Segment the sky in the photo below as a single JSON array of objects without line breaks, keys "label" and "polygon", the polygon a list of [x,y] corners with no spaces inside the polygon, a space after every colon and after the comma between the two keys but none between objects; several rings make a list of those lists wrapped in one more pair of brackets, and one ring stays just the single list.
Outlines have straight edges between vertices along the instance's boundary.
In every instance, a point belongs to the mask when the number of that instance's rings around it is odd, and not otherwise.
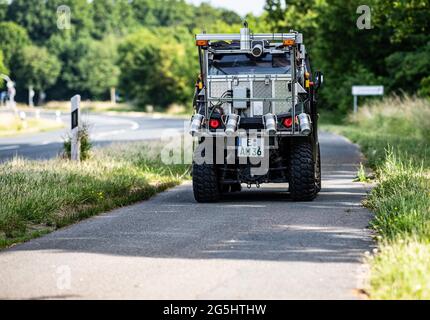
[{"label": "sky", "polygon": [[190,3],[199,4],[202,2],[208,2],[216,7],[223,7],[235,11],[242,16],[244,16],[248,13],[252,12],[253,14],[258,15],[262,13],[266,0],[185,0]]}]

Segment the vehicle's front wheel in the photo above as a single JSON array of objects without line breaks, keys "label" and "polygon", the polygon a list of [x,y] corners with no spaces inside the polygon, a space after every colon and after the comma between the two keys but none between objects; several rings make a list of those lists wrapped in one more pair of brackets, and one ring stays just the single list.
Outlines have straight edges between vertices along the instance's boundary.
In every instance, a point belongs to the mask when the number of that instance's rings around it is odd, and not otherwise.
[{"label": "vehicle's front wheel", "polygon": [[310,201],[314,200],[317,194],[316,168],[313,153],[313,147],[311,143],[306,141],[293,144],[290,153],[290,175],[289,184],[291,197],[295,201]]},{"label": "vehicle's front wheel", "polygon": [[219,201],[220,197],[220,189],[216,167],[214,164],[201,164],[201,165],[194,163],[193,166],[193,188],[195,200],[200,203],[210,203]]}]

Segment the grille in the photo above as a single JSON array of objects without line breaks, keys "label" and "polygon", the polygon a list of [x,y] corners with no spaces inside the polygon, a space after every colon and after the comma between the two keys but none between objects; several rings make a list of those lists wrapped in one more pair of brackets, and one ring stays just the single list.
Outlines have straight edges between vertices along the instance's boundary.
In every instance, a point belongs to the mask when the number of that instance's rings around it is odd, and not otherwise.
[{"label": "grille", "polygon": [[[288,90],[288,82],[286,81],[275,81],[275,98],[282,99],[287,97],[289,93]],[[274,112],[277,114],[287,113],[291,108],[291,101],[287,102],[282,102],[276,101],[278,102],[274,102]]]},{"label": "grille", "polygon": [[228,82],[214,81],[210,83],[210,96],[214,98],[218,98],[222,96],[225,92],[229,90]]},{"label": "grille", "polygon": [[[252,83],[252,98],[258,99],[273,98],[282,99],[292,96],[288,89],[288,81],[284,80],[271,80],[268,85],[265,80],[254,80]],[[277,101],[273,102],[263,102],[263,115],[273,111],[276,114],[288,113],[291,109],[291,98],[288,101],[282,102]],[[219,98],[227,91],[236,85],[232,83],[229,81],[210,81],[209,86],[209,93],[211,98]],[[245,88],[251,88],[251,82],[247,80],[240,80],[236,87]],[[222,106],[225,112],[229,114],[231,105],[226,103]],[[250,116],[249,110],[242,110],[244,116]],[[272,111],[271,105],[273,105],[273,109]]]},{"label": "grille", "polygon": [[[209,93],[210,97],[215,98],[220,98],[225,92],[229,90],[229,86],[228,82],[220,81],[214,81],[210,82],[210,91]],[[225,102],[222,106],[222,107],[225,113],[228,114],[230,113],[230,104],[226,103]]]},{"label": "grille", "polygon": [[[255,81],[253,84],[253,98],[272,98],[272,86],[270,81],[269,84],[266,84],[265,81]],[[270,104],[272,103],[268,102],[264,102],[263,107],[263,114],[267,114],[271,111]]]}]

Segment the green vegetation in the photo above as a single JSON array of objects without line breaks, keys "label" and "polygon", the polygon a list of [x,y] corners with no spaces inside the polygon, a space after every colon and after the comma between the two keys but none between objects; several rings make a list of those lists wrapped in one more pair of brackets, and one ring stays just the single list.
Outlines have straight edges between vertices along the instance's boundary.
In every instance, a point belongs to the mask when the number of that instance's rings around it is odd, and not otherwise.
[{"label": "green vegetation", "polygon": [[[122,98],[144,109],[147,104],[164,109],[173,103],[190,105],[195,81],[199,72],[196,49],[194,45],[194,34],[203,30],[210,32],[238,32],[242,19],[234,12],[213,7],[206,3],[197,6],[189,4],[183,0],[93,0],[56,0],[38,1],[16,0],[8,1],[0,0],[0,48],[4,55],[4,64],[18,85],[18,100],[26,101],[26,86],[29,81],[20,70],[27,70],[28,46],[41,51],[46,49],[61,62],[61,74],[38,91],[45,90],[49,100],[66,100],[78,92],[86,99],[97,100],[108,99],[112,88],[116,88]],[[304,33],[308,49],[313,60],[313,69],[325,71],[326,86],[321,92],[321,104],[327,109],[345,114],[351,106],[351,86],[363,84],[383,84],[390,93],[406,93],[430,96],[430,78],[427,72],[430,67],[430,5],[429,1],[379,0],[370,0],[366,3],[371,9],[371,29],[360,30],[356,25],[361,13],[356,10],[362,3],[358,0],[345,1],[341,0],[267,0],[264,13],[258,18],[250,14],[245,17],[254,32],[284,32],[294,29]],[[57,9],[62,4],[71,8],[71,28],[63,30],[57,28]],[[19,53],[27,50],[27,55]]]},{"label": "green vegetation", "polygon": [[[4,60],[3,53],[0,49],[0,74],[7,74],[9,72],[4,63]],[[3,85],[2,82],[1,84],[0,82],[0,89]]]},{"label": "green vegetation", "polygon": [[160,159],[160,151],[163,146],[159,143],[133,143],[113,146],[95,150],[91,158],[83,163],[74,163],[60,159],[45,161],[29,161],[17,159],[0,165],[0,240],[0,247],[4,247],[65,226],[80,220],[111,209],[147,199],[159,192],[176,185],[188,177],[189,166],[185,165],[172,166],[163,164]]},{"label": "green vegetation", "polygon": [[[234,23],[239,27],[241,20],[237,14],[229,10],[215,8],[205,3],[199,6],[190,5],[183,0],[93,0],[58,0],[36,1],[16,0],[8,1],[0,0],[0,48],[3,52],[5,69],[9,69],[11,78],[17,82],[17,99],[22,102],[26,101],[28,85],[41,77],[42,84],[36,83],[38,93],[45,92],[48,100],[67,100],[78,91],[84,99],[98,100],[109,99],[113,88],[117,90],[123,100],[132,102],[143,109],[149,104],[164,109],[175,103],[186,105],[192,101],[194,84],[199,71],[193,34],[198,31],[216,26],[219,32],[223,28],[231,28]],[[62,22],[57,13],[57,8],[61,5],[69,6],[71,13],[71,29],[58,29],[56,24]],[[29,61],[28,57],[41,56],[48,70],[42,75],[38,67],[34,72],[25,73],[41,64],[37,60]],[[57,60],[60,64],[58,72]]]},{"label": "green vegetation", "polygon": [[430,40],[430,26],[428,18],[430,14],[430,1],[372,0],[365,2],[371,9],[371,29],[360,30],[357,26],[358,17],[357,8],[364,3],[358,0],[318,0],[302,1],[280,0],[267,0],[268,21],[274,31],[281,31],[293,28],[303,32],[307,43],[307,47],[313,59],[313,67],[323,71],[326,79],[324,90],[321,90],[321,104],[325,109],[338,110],[345,114],[351,107],[351,85],[362,85],[381,84],[386,86],[388,92],[399,94],[403,92],[414,94],[418,92],[423,95],[428,95],[430,82],[426,72],[429,68],[430,62],[429,46]]},{"label": "green vegetation", "polygon": [[[181,29],[177,28],[174,30],[158,29],[155,33],[146,29],[143,29],[127,37],[121,45],[119,49],[120,63],[121,70],[128,70],[121,75],[121,80],[122,86],[126,87],[130,96],[137,100],[138,104],[160,106],[166,108],[175,101],[184,104],[189,103],[194,91],[193,81],[195,81],[198,68],[198,60],[193,37],[186,29]],[[166,39],[165,41],[159,41],[160,37]]]},{"label": "green vegetation", "polygon": [[357,115],[350,118],[348,126],[328,126],[329,129],[338,131],[361,145],[370,165],[375,171],[379,183],[373,190],[365,204],[376,214],[371,227],[376,231],[380,249],[377,255],[370,259],[371,271],[369,294],[372,299],[430,299],[430,171],[430,101],[422,99],[393,97],[363,107]]},{"label": "green vegetation", "polygon": [[17,77],[22,80],[23,83],[27,88],[31,86],[36,90],[43,90],[53,85],[56,81],[59,75],[61,69],[61,65],[57,57],[50,54],[46,48],[41,48],[34,46],[27,46],[21,50],[17,59],[22,62],[16,67],[15,72]]},{"label": "green vegetation", "polygon": [[[89,130],[89,126],[88,125],[84,123],[84,125],[79,130],[78,138],[80,142],[80,160],[83,161],[89,159],[91,150],[93,146],[90,140]],[[63,146],[64,151],[64,155],[67,159],[71,160],[72,148],[72,136],[68,135],[64,141]]]},{"label": "green vegetation", "polygon": [[4,58],[4,62],[9,69],[12,70],[11,68],[16,61],[15,58],[21,50],[30,44],[30,40],[27,33],[26,29],[19,25],[13,22],[8,22],[0,21],[0,37],[1,41],[0,44],[0,48],[3,52]]}]

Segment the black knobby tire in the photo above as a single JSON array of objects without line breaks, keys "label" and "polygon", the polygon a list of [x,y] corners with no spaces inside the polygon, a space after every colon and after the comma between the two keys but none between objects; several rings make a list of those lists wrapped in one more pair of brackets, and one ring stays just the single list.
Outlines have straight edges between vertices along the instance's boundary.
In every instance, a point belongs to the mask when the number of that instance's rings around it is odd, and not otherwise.
[{"label": "black knobby tire", "polygon": [[[200,203],[211,203],[219,201],[222,190],[219,181],[218,172],[217,168],[215,164],[209,164],[205,162],[201,164],[194,162],[192,175],[193,179],[193,189],[195,200]],[[199,155],[199,161],[204,159],[206,150],[204,149],[202,150],[198,147],[195,151],[195,158]]]},{"label": "black knobby tire", "polygon": [[316,168],[313,153],[313,145],[309,142],[299,142],[292,145],[290,156],[290,192],[292,200],[297,201],[310,201],[314,200],[317,194],[316,172]]},{"label": "black knobby tire", "polygon": [[216,202],[220,200],[220,189],[216,167],[215,165],[205,164],[199,165],[195,163],[193,165],[193,189],[195,200],[200,203],[209,203]]},{"label": "black knobby tire", "polygon": [[321,162],[321,158],[320,145],[318,144],[316,167],[316,183],[317,193],[319,193],[321,191],[322,187],[322,177]]}]

